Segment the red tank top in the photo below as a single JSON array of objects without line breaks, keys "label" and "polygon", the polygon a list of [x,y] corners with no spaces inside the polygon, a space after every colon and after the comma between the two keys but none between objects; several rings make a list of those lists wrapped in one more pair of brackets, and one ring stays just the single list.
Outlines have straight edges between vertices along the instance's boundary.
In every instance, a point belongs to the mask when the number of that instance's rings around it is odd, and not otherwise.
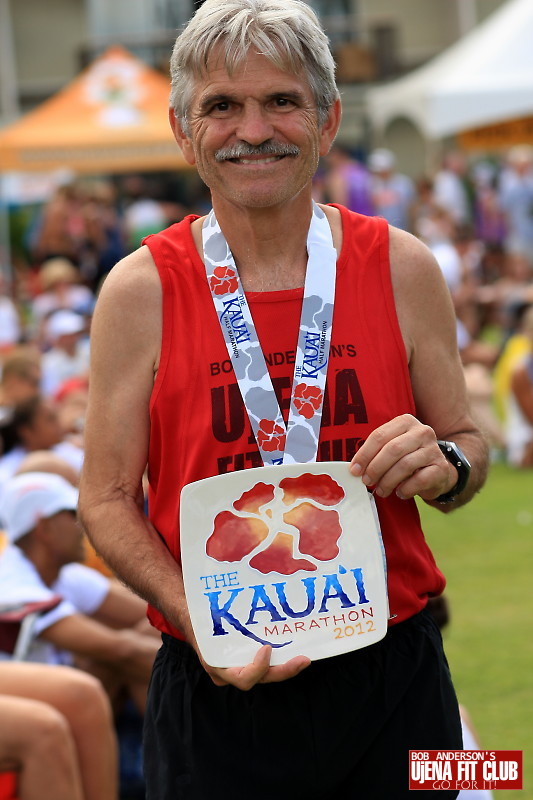
[{"label": "red tank top", "polygon": [[[149,496],[149,518],[179,562],[179,505],[181,488],[190,482],[234,470],[259,467],[262,463],[230,362],[203,268],[189,228],[196,217],[190,216],[180,223],[145,239],[159,272],[163,291],[163,328],[160,364],[150,403]],[[387,223],[381,219],[357,215],[341,207],[344,246],[337,263],[336,301],[318,460],[350,460],[371,431],[397,415],[415,412],[405,350],[395,310],[389,267]],[[428,595],[439,594],[446,585],[422,534],[416,502],[399,500],[395,495],[377,502],[387,561],[389,601],[393,624],[412,616],[424,607]],[[288,414],[303,289],[246,294],[282,411]],[[149,619],[159,630],[184,638],[156,609],[149,608]]]}]

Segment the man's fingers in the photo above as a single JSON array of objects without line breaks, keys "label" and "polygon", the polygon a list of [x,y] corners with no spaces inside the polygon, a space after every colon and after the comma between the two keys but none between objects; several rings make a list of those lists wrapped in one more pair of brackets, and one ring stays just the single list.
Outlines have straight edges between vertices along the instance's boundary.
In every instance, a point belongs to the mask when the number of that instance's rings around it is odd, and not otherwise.
[{"label": "man's fingers", "polygon": [[440,452],[434,448],[424,447],[407,453],[396,460],[381,462],[375,477],[371,479],[377,495],[385,498],[401,487],[406,490],[406,497],[411,488],[415,489],[413,495],[432,486],[434,480],[442,480],[444,473],[440,464],[441,458]]},{"label": "man's fingers", "polygon": [[304,656],[298,656],[283,664],[271,667],[270,668],[262,680],[263,683],[280,682],[294,677],[311,664],[310,659]]},{"label": "man's fingers", "polygon": [[218,668],[209,667],[208,671],[213,681],[217,685],[223,685],[230,684],[244,691],[248,690],[253,686],[260,681],[270,668],[270,660],[272,648],[266,644],[258,650],[254,658],[253,662],[242,667]]},{"label": "man's fingers", "polygon": [[252,663],[241,667],[235,667],[223,669],[209,668],[209,673],[214,683],[220,686],[230,684],[243,691],[247,691],[257,684],[262,683],[280,682],[294,677],[311,663],[309,658],[302,656],[297,656],[283,664],[271,667],[270,662],[272,648],[267,645],[260,648],[257,652]]},{"label": "man's fingers", "polygon": [[[354,475],[360,475],[367,486],[374,487],[379,496],[386,497],[400,487],[405,490],[406,496],[411,494],[410,489],[414,486],[418,486],[418,478],[423,478],[418,487],[422,490],[431,488],[425,483],[433,472],[419,476],[418,472],[432,466],[442,466],[444,462],[436,442],[435,432],[428,426],[421,423],[410,415],[401,415],[372,432],[352,461],[350,469]],[[414,476],[418,477],[408,486],[402,486]]]},{"label": "man's fingers", "polygon": [[409,414],[403,414],[388,421],[372,431],[367,438],[352,460],[354,464],[366,465],[388,442],[407,432],[413,428],[422,425],[416,418]]}]

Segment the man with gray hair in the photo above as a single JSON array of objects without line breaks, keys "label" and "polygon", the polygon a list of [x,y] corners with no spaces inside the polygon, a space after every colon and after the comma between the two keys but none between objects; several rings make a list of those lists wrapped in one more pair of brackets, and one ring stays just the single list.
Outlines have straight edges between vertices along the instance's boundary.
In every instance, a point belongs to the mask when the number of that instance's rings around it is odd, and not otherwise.
[{"label": "man with gray hair", "polygon": [[[127,584],[148,601],[150,622],[162,632],[163,644],[154,666],[145,725],[145,768],[148,800],[204,799],[267,800],[348,796],[387,800],[408,797],[408,749],[461,747],[459,714],[439,634],[425,609],[428,596],[441,594],[445,583],[424,540],[414,496],[444,511],[465,504],[484,484],[488,448],[469,415],[456,343],[454,313],[439,267],[423,244],[382,220],[312,203],[312,181],[320,157],[327,154],[340,124],[341,108],[327,39],[310,7],[299,0],[206,0],[176,41],[172,58],[171,126],[182,152],[210,189],[213,209],[204,219],[192,216],[156,235],[112,270],[101,292],[93,322],[91,389],[86,431],[86,459],[80,487],[80,517],[96,548]],[[346,497],[357,491],[373,520],[368,486],[373,492],[387,563],[386,577],[380,548],[380,569],[389,592],[382,640],[362,647],[353,627],[340,630],[348,650],[332,655],[336,632],[312,606],[319,580],[328,582],[322,605],[335,620],[353,603],[340,584],[347,567],[334,561],[339,533],[330,510],[344,491],[326,495],[309,477],[322,467],[321,488],[346,482]],[[188,578],[190,548],[197,546],[211,574],[199,574],[211,603],[213,625],[196,625]],[[299,645],[299,631],[325,630],[325,651],[310,657]],[[292,653],[284,659],[270,619],[295,631]],[[302,611],[286,599],[292,577],[307,588],[308,608]],[[235,638],[256,648],[241,662],[225,651]],[[211,656],[199,643],[211,626],[219,644]],[[251,589],[255,592],[248,619],[235,609]],[[144,513],[142,476],[148,466],[148,517]],[[289,524],[282,503],[292,503],[296,509]],[[251,586],[239,584],[245,561]],[[359,601],[364,604],[368,587],[359,580]],[[289,476],[285,494],[278,476]]]}]

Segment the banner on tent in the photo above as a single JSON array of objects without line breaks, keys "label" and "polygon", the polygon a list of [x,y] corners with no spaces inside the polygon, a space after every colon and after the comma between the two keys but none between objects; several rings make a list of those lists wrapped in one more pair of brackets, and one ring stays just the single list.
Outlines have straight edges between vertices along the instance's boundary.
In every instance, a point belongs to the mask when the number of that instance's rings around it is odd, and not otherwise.
[{"label": "banner on tent", "polygon": [[505,149],[516,145],[527,144],[533,144],[533,116],[530,116],[465,131],[458,135],[458,143],[464,149],[468,150],[489,151]]}]

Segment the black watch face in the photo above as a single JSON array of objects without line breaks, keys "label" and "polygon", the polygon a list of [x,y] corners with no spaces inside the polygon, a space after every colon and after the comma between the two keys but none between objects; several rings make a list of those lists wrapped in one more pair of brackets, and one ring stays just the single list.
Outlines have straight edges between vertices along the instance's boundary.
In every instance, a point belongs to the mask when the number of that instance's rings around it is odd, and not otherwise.
[{"label": "black watch face", "polygon": [[451,501],[459,494],[463,491],[467,483],[471,467],[469,462],[459,447],[453,442],[445,441],[438,441],[439,447],[449,462],[453,464],[456,468],[458,473],[458,479],[456,484],[439,502],[444,502]]}]

